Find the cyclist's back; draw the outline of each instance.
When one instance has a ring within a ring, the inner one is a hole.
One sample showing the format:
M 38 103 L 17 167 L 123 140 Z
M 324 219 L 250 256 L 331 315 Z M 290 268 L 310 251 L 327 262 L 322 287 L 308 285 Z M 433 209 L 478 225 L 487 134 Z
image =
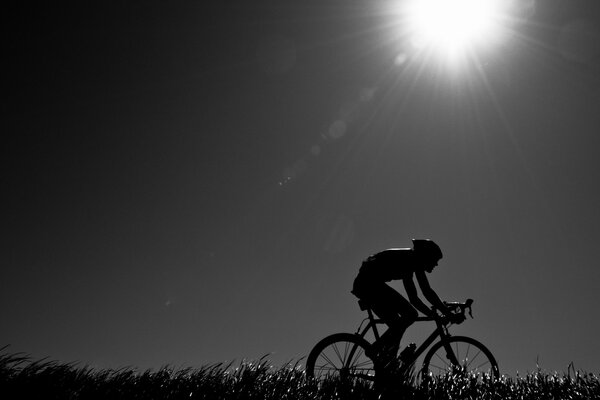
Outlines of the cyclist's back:
M 358 281 L 383 282 L 388 282 L 394 280 L 401 280 L 412 277 L 415 269 L 411 267 L 415 265 L 414 254 L 410 248 L 403 248 L 401 249 L 388 249 L 370 256 L 363 262 L 359 271 Z

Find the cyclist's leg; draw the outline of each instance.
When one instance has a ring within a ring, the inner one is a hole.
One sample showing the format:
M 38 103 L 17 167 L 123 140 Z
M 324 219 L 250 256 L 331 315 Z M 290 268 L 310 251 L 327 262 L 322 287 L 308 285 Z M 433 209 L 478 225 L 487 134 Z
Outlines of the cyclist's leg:
M 406 329 L 416 321 L 418 314 L 414 307 L 398 292 L 386 284 L 382 284 L 377 287 L 377 291 L 373 293 L 375 297 L 370 301 L 373 312 L 388 325 L 388 330 L 381 336 L 380 340 L 376 343 L 376 347 L 389 353 L 390 355 L 395 356 L 399 349 L 400 341 Z

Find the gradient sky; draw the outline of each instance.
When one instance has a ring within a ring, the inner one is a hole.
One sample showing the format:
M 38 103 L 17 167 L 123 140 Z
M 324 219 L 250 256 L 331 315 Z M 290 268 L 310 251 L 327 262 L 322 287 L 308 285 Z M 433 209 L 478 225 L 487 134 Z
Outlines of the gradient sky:
M 261 0 L 209 2 L 107 2 L 24 6 L 3 11 L 4 43 L 2 166 L 0 345 L 10 345 L 9 351 L 103 367 L 193 366 L 267 355 L 276 366 L 305 356 L 319 339 L 331 333 L 355 330 L 363 316 L 349 290 L 362 259 L 387 247 L 408 247 L 413 236 L 433 238 L 446 255 L 429 280 L 441 297 L 450 300 L 474 299 L 474 318 L 453 331 L 480 339 L 498 358 L 502 372 L 513 374 L 537 368 L 564 371 L 572 361 L 577 368 L 600 373 L 599 283 L 600 204 L 600 14 L 597 0 L 526 1 L 503 40 L 479 51 L 470 62 L 452 70 L 435 58 L 413 55 L 399 36 L 398 22 L 387 11 L 392 0 L 305 0 L 301 1 Z M 411 336 L 431 328 L 413 328 Z

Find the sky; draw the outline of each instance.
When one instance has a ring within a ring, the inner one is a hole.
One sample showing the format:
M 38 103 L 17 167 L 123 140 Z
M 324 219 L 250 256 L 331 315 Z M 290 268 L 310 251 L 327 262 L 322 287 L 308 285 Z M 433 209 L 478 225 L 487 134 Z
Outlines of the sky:
M 507 21 L 503 38 L 475 49 L 469 57 L 453 65 L 406 42 L 403 21 L 391 11 L 398 0 L 231 1 L 213 2 L 90 2 L 71 4 L 15 5 L 2 14 L 4 59 L 2 121 L 2 216 L 0 250 L 0 345 L 11 351 L 102 368 L 192 366 L 266 357 L 276 366 L 299 360 L 328 333 L 354 332 L 364 317 L 349 290 L 363 258 L 389 247 L 410 247 L 412 238 L 432 238 L 443 248 L 444 258 L 430 277 L 431 285 L 444 300 L 474 299 L 474 317 L 452 331 L 479 339 L 496 355 L 503 373 L 574 368 L 600 373 L 599 268 L 596 252 L 600 241 L 600 159 L 600 112 L 600 10 L 596 0 L 524 0 Z M 407 340 L 433 330 L 432 325 L 411 327 Z

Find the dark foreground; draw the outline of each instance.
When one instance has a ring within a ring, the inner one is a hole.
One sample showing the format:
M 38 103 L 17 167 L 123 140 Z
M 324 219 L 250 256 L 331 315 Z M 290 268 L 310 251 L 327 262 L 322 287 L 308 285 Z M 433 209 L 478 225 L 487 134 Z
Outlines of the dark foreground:
M 378 399 L 381 395 L 372 388 L 359 385 L 348 386 L 337 380 L 318 385 L 312 380 L 306 378 L 300 364 L 273 368 L 264 360 L 242 363 L 238 366 L 221 364 L 176 370 L 168 367 L 142 372 L 129 368 L 114 370 L 101 370 L 44 360 L 36 362 L 21 354 L 2 354 L 0 356 L 0 399 L 67 399 L 71 400 L 90 399 L 150 399 L 154 400 L 195 399 L 255 399 L 259 400 L 312 399 L 316 400 L 343 399 Z M 486 379 L 477 381 L 473 376 L 448 375 L 427 385 L 416 385 L 408 382 L 395 385 L 384 393 L 383 398 L 408 399 L 520 399 L 600 399 L 600 381 L 598 375 L 576 371 L 560 374 L 550 374 L 539 371 L 523 377 L 503 377 L 497 381 Z

